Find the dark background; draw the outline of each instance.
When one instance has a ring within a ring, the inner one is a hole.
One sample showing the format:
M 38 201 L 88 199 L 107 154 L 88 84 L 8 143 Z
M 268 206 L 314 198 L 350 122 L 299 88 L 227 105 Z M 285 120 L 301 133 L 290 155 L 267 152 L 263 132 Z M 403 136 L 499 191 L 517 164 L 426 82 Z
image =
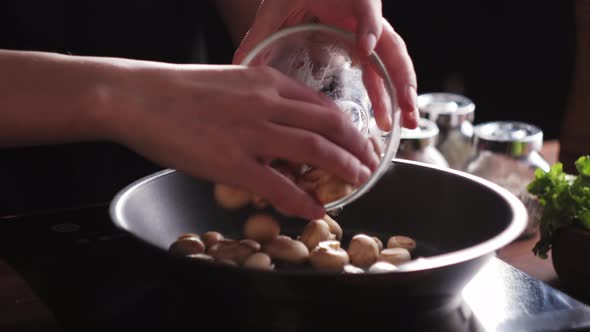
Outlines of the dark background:
M 456 0 L 422 1 L 383 0 L 384 14 L 407 43 L 418 76 L 419 92 L 446 91 L 464 94 L 476 103 L 476 122 L 495 120 L 519 120 L 541 126 L 547 139 L 558 139 L 561 117 L 564 111 L 573 67 L 575 43 L 573 0 L 478 1 Z M 217 15 L 206 1 L 125 1 L 23 0 L 19 1 L 3 1 L 0 5 L 0 48 L 49 51 L 79 55 L 113 56 L 181 63 L 201 62 L 226 63 L 231 60 L 233 46 Z M 115 193 L 128 183 L 161 168 L 120 146 L 98 142 L 90 143 L 0 150 L 0 215 L 36 210 L 109 201 Z

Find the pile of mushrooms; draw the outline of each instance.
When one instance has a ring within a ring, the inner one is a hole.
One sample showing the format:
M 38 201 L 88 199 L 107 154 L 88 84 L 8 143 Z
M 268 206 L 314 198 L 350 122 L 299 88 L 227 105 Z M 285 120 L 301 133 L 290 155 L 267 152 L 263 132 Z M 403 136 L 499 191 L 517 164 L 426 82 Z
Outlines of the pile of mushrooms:
M 279 222 L 269 214 L 257 213 L 247 219 L 244 226 L 244 239 L 238 240 L 224 238 L 222 234 L 212 231 L 199 235 L 192 233 L 183 234 L 168 248 L 171 253 L 192 259 L 256 269 L 269 270 L 286 267 L 312 267 L 318 270 L 331 271 L 340 271 L 346 273 L 374 273 L 396 271 L 398 266 L 411 260 L 417 243 L 407 236 L 393 236 L 388 239 L 385 247 L 379 238 L 365 234 L 357 234 L 352 237 L 347 248 L 342 247 L 342 228 L 334 219 L 327 215 L 320 219 L 309 221 L 298 237 L 294 239 L 281 233 Z M 311 195 L 320 203 L 325 204 L 350 194 L 354 189 L 352 185 L 320 169 L 311 168 L 307 166 L 283 161 L 274 161 L 271 166 Z M 216 184 L 214 188 L 214 198 L 221 207 L 230 210 L 235 210 L 251 205 L 259 209 L 266 208 L 269 204 L 264 198 L 224 184 Z M 376 140 L 372 139 L 373 147 L 376 154 L 381 155 L 380 147 Z M 274 207 L 279 213 L 286 214 L 278 207 Z
M 291 162 L 276 161 L 270 165 L 288 179 L 292 181 L 322 204 L 326 204 L 348 195 L 354 191 L 354 186 L 338 177 L 316 168 L 311 168 L 305 165 L 290 163 Z M 216 184 L 214 190 L 214 196 L 219 205 L 226 209 L 233 210 L 245 207 L 250 204 L 257 208 L 261 209 L 265 208 L 269 205 L 267 200 L 257 195 L 223 184 Z M 285 214 L 279 207 L 275 207 L 280 213 Z
M 307 223 L 300 236 L 295 239 L 281 234 L 279 222 L 271 215 L 259 213 L 249 217 L 244 226 L 244 239 L 238 240 L 224 238 L 222 234 L 212 231 L 199 235 L 191 233 L 181 235 L 169 248 L 169 252 L 193 259 L 234 266 L 266 270 L 274 270 L 283 267 L 311 267 L 318 270 L 348 273 L 375 273 L 395 271 L 398 266 L 412 260 L 412 253 L 416 247 L 416 242 L 407 236 L 392 236 L 387 240 L 385 249 L 379 238 L 363 234 L 353 236 L 346 250 L 341 244 L 343 231 L 339 224 L 327 214 L 322 219 L 312 220 Z

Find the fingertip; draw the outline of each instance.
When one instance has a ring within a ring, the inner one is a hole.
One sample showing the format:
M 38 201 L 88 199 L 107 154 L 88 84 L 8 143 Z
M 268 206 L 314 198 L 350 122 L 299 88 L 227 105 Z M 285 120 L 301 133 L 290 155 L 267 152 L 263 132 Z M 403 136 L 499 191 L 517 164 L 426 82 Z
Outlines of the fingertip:
M 376 143 L 371 139 L 367 139 L 367 151 L 369 151 L 369 154 L 368 159 L 366 165 L 369 169 L 370 173 L 374 172 L 378 167 L 380 162 L 380 157 L 377 153 Z
M 403 127 L 407 128 L 408 129 L 413 129 L 417 128 L 418 123 L 416 113 L 416 112 L 411 111 L 413 112 L 406 112 L 404 113 L 403 122 Z
M 365 56 L 370 56 L 371 54 L 374 50 L 376 46 L 377 42 L 377 37 L 375 33 L 369 32 L 364 37 L 359 40 L 359 45 L 361 49 L 361 50 Z
M 411 84 L 407 86 L 406 92 L 406 96 L 407 108 L 404 112 L 404 127 L 411 129 L 415 129 L 418 124 L 418 120 L 420 117 L 419 111 L 417 105 L 417 88 Z
M 407 100 L 412 111 L 415 113 L 417 112 L 417 90 L 415 86 L 411 84 L 407 86 L 406 95 Z
M 323 217 L 326 213 L 324 207 L 314 202 L 315 203 L 311 203 L 309 208 L 307 212 L 308 216 L 307 216 L 309 220 L 315 219 L 319 219 Z
M 288 211 L 290 215 L 299 217 L 311 220 L 312 219 L 318 219 L 322 217 L 326 214 L 324 207 L 310 194 L 306 192 L 302 192 L 301 194 L 289 201 L 285 203 L 285 208 L 281 208 L 281 210 Z
M 322 204 L 318 201 L 310 193 L 306 193 L 300 200 L 301 204 L 299 206 L 299 215 L 307 219 L 317 219 L 323 217 L 326 213 L 324 208 Z
M 378 117 L 376 113 L 376 119 L 378 128 L 383 131 L 385 132 L 389 132 L 391 131 L 393 126 L 391 117 L 389 113 L 389 112 L 384 111 L 384 112 L 377 113 L 380 115 Z
M 352 2 L 355 10 L 356 17 L 358 21 L 357 30 L 357 35 L 359 39 L 359 46 L 364 55 L 368 56 L 373 52 L 382 33 L 383 29 L 382 6 L 381 1 L 367 0 L 356 0 Z
M 418 108 L 415 108 L 413 114 L 414 112 L 414 117 L 416 121 L 416 128 L 418 125 L 418 123 L 420 119 L 420 113 Z
M 324 207 L 317 203 L 310 197 L 308 202 L 304 203 L 303 206 L 299 206 L 299 208 L 294 208 L 289 210 L 285 209 L 280 209 L 284 215 L 295 216 L 306 219 L 310 220 L 315 219 L 319 219 L 326 214 Z M 289 213 L 285 213 L 284 211 L 289 211 Z
M 357 175 L 356 183 L 354 184 L 358 185 L 361 185 L 367 181 L 371 175 L 371 171 L 367 166 L 361 165 L 360 169 Z

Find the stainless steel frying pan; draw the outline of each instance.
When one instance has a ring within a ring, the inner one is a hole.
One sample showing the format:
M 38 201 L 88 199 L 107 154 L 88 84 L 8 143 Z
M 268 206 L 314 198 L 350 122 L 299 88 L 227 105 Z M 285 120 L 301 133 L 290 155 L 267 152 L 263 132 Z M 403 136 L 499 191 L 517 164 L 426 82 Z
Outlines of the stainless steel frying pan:
M 385 324 L 416 316 L 417 312 L 431 312 L 455 302 L 461 290 L 495 251 L 516 239 L 525 227 L 527 216 L 524 206 L 514 195 L 490 182 L 459 172 L 407 161 L 394 160 L 389 171 L 372 190 L 355 202 L 345 207 L 341 215 L 336 218 L 344 230 L 344 245 L 356 233 L 366 233 L 386 239 L 389 235 L 404 234 L 417 240 L 416 256 L 425 257 L 399 271 L 381 274 L 345 274 L 298 270 L 267 272 L 216 265 L 175 257 L 167 253 L 167 247 L 182 233 L 215 230 L 233 238 L 242 238 L 242 227 L 246 217 L 254 211 L 249 208 L 231 212 L 220 208 L 213 199 L 211 183 L 171 170 L 160 172 L 130 185 L 121 191 L 112 202 L 111 212 L 114 223 L 132 234 L 140 241 L 154 249 L 154 258 L 166 261 L 170 274 L 171 314 L 181 327 L 193 323 L 211 330 L 235 323 L 234 330 L 277 330 L 277 326 L 292 326 L 294 321 L 301 326 L 317 328 L 323 324 L 331 328 L 350 327 L 353 322 L 375 322 L 380 318 Z M 284 234 L 300 234 L 306 221 L 279 216 Z

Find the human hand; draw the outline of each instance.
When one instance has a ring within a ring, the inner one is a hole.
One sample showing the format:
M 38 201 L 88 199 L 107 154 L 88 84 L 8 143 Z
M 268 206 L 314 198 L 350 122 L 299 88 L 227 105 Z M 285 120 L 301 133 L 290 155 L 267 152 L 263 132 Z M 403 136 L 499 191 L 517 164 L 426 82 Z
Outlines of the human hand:
M 269 160 L 280 159 L 308 164 L 334 174 L 351 183 L 358 184 L 366 181 L 379 162 L 371 144 L 353 125 L 348 117 L 328 98 L 268 67 L 173 65 L 138 62 L 123 69 L 123 73 L 116 78 L 116 85 L 107 101 L 113 108 L 107 120 L 112 139 L 165 166 L 177 169 L 192 175 L 233 186 L 255 193 L 287 213 L 310 219 L 322 217 L 325 213 L 323 207 L 291 181 L 268 165 Z
M 378 53 L 383 61 L 396 89 L 398 101 L 403 115 L 403 126 L 411 129 L 416 128 L 419 115 L 417 107 L 417 83 L 413 65 L 403 40 L 386 20 L 382 18 L 380 1 L 368 0 L 264 0 L 261 5 L 251 28 L 246 35 L 234 56 L 234 63 L 240 63 L 253 48 L 265 38 L 282 28 L 316 20 L 322 23 L 337 26 L 344 29 L 355 32 L 360 53 L 367 56 L 374 50 Z M 363 78 L 368 88 L 369 96 L 373 102 L 376 121 L 380 128 L 387 131 L 391 128 L 391 120 L 381 101 L 383 96 L 378 95 L 379 89 L 373 87 L 377 84 L 382 84 L 378 74 L 369 66 L 365 66 L 365 74 Z

